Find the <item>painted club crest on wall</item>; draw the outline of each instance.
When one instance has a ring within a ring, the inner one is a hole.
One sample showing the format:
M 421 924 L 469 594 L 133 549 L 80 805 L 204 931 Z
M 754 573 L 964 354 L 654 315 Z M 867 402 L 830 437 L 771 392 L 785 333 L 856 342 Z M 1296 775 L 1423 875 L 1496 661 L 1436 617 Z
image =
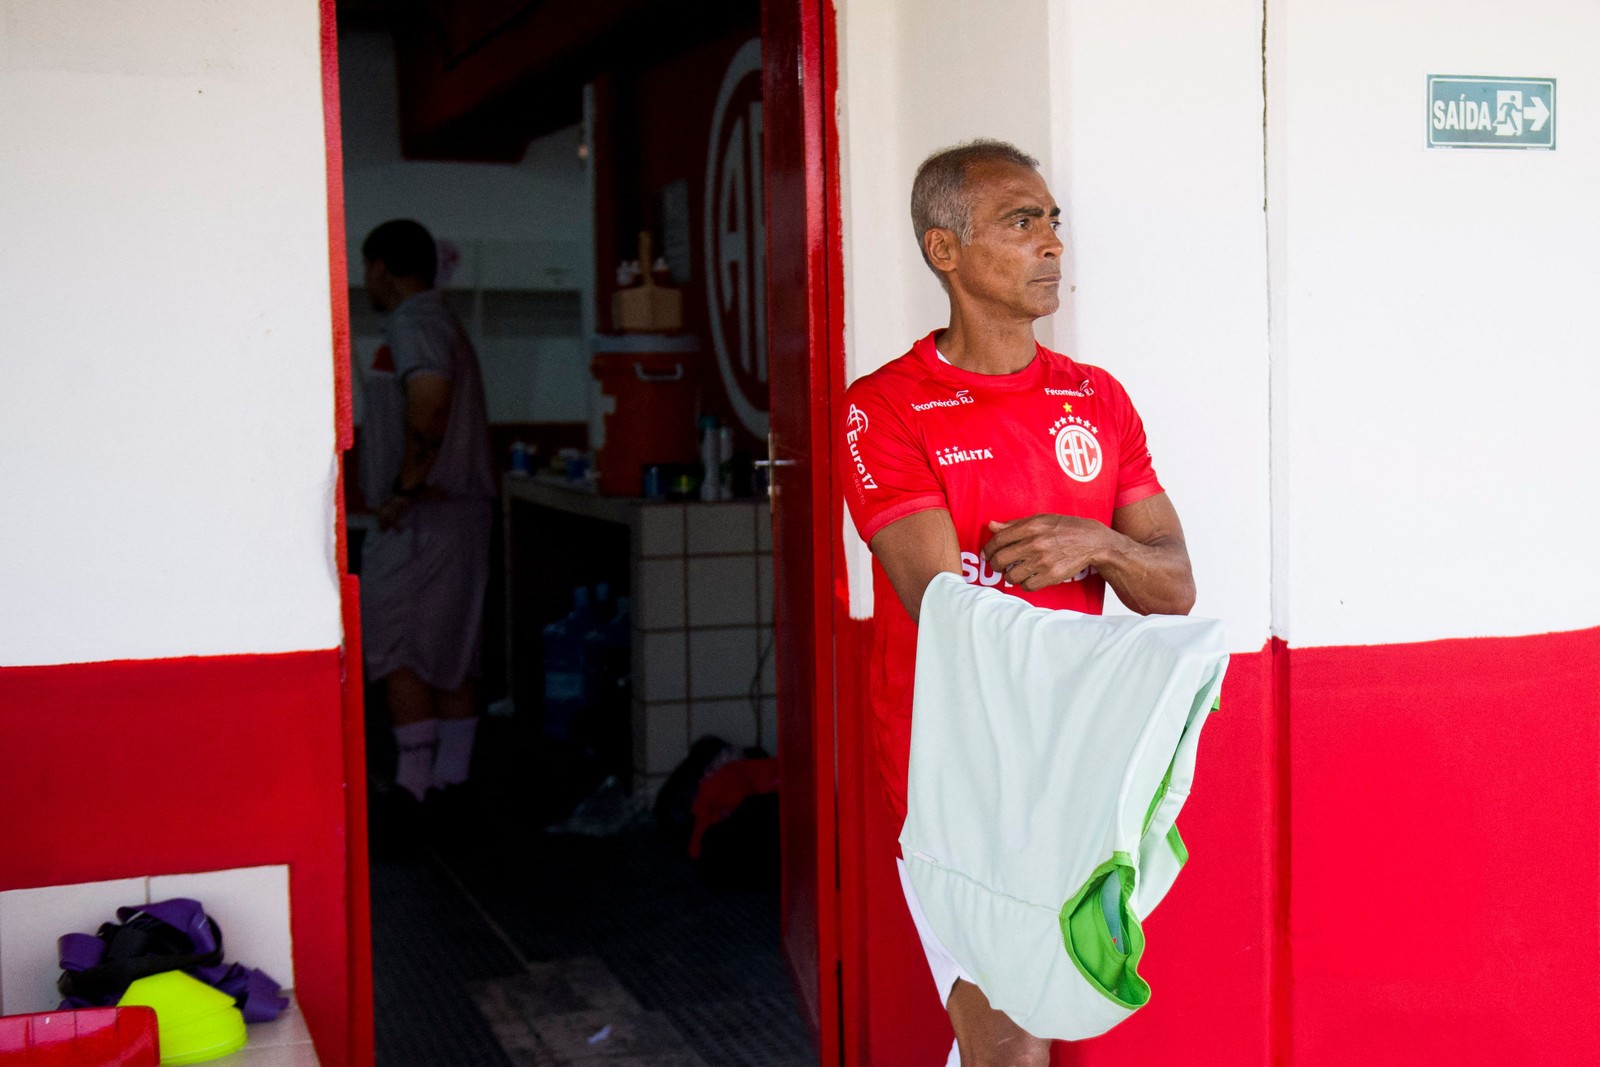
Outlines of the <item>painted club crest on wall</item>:
M 704 214 L 710 334 L 722 379 L 738 420 L 755 436 L 763 439 L 769 430 L 765 292 L 766 256 L 762 155 L 763 133 L 761 52 L 760 39 L 751 39 L 734 55 L 724 76 L 713 115 L 707 162 Z

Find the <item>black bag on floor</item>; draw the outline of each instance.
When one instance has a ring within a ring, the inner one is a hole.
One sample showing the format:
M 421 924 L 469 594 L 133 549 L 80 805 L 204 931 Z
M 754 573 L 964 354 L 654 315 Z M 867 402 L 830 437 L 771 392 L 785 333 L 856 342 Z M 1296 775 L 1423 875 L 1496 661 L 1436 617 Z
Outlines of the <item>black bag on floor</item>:
M 687 843 L 694 826 L 693 802 L 701 782 L 714 767 L 735 757 L 737 753 L 729 743 L 718 737 L 708 735 L 700 738 L 693 744 L 687 757 L 675 768 L 658 793 L 653 810 L 660 825 L 678 844 Z
M 780 866 L 779 793 L 769 792 L 751 796 L 742 802 L 732 815 L 706 829 L 702 839 L 698 867 L 707 884 L 714 889 L 732 892 L 775 891 L 779 885 Z

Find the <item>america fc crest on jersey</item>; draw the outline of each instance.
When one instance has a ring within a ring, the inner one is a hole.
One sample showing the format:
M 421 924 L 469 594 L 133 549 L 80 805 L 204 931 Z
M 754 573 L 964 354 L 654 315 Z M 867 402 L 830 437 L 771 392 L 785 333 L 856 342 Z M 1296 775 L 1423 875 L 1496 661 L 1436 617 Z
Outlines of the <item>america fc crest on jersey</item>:
M 1103 451 L 1099 442 L 1094 424 L 1080 417 L 1069 415 L 1057 420 L 1053 426 L 1055 453 L 1060 468 L 1073 480 L 1085 483 L 1093 481 L 1099 474 L 1103 465 Z

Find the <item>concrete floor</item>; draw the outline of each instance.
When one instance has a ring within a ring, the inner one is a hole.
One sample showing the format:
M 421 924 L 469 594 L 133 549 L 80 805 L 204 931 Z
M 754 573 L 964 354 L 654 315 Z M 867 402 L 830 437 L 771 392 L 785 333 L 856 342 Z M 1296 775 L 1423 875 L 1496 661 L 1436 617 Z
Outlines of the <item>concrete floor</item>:
M 465 825 L 439 825 L 380 841 L 371 866 L 377 1054 L 378 1067 L 501 1067 L 507 1065 L 613 1067 L 803 1067 L 817 1062 L 780 949 L 777 887 L 718 893 L 707 886 L 685 854 L 646 817 L 607 838 L 550 834 L 542 830 L 587 782 L 581 766 L 522 734 L 514 720 L 484 720 L 474 767 L 482 787 L 482 810 Z

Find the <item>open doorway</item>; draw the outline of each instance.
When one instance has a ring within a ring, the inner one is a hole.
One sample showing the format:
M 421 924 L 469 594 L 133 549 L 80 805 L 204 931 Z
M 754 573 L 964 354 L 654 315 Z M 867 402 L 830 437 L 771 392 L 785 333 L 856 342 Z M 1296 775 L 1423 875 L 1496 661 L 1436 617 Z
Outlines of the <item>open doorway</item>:
M 814 1063 L 815 976 L 802 999 L 792 979 L 826 964 L 820 953 L 785 962 L 780 936 L 774 535 L 767 497 L 769 354 L 761 5 L 754 0 L 683 6 L 647 0 L 449 3 L 341 0 L 337 5 L 357 444 L 346 463 L 352 569 L 358 572 L 390 480 L 363 469 L 361 439 L 381 413 L 364 402 L 363 377 L 383 372 L 386 322 L 363 285 L 362 239 L 388 218 L 416 219 L 436 238 L 438 285 L 482 367 L 495 498 L 470 793 L 396 823 L 382 801 L 398 758 L 382 684 L 368 687 L 368 748 L 374 775 L 373 940 L 378 1063 L 561 1063 L 603 1055 L 630 1063 Z

